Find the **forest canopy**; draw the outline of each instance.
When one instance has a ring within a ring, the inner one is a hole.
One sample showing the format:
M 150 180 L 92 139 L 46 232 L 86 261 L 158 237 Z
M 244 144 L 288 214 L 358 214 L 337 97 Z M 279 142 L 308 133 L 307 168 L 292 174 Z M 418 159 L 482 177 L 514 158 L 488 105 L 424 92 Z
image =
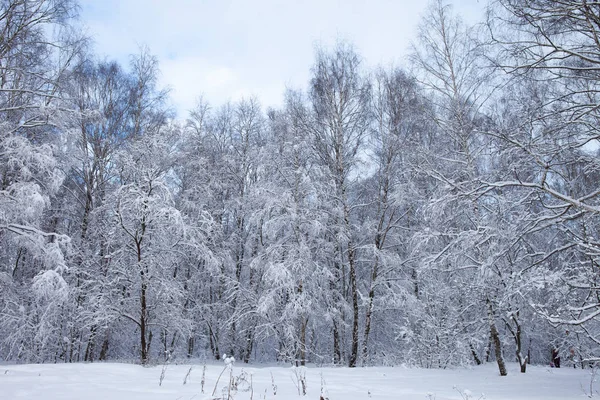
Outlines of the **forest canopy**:
M 72 0 L 0 0 L 0 358 L 18 362 L 66 362 L 134 359 L 143 364 L 171 358 L 220 359 L 225 352 L 244 362 L 272 361 L 360 366 L 404 364 L 432 368 L 497 361 L 501 375 L 507 374 L 504 360 L 518 361 L 523 373 L 528 363 L 549 363 L 555 355 L 578 367 L 600 360 L 600 98 L 600 5 L 586 0 L 493 0 L 483 21 L 469 26 L 443 0 L 432 0 L 420 23 L 406 68 L 383 66 L 370 69 L 350 42 L 316 48 L 310 80 L 304 90 L 287 90 L 281 107 L 262 109 L 259 96 L 222 104 L 209 104 L 200 96 L 195 108 L 179 118 L 169 106 L 169 92 L 157 84 L 161 66 L 148 48 L 143 48 L 125 65 L 99 58 L 77 27 L 78 4 Z

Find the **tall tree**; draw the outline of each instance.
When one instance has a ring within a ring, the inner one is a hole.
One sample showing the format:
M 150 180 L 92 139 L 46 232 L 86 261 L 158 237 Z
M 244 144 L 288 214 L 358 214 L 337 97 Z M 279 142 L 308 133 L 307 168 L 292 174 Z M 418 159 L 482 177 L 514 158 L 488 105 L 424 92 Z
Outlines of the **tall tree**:
M 359 312 L 355 231 L 353 227 L 352 214 L 354 210 L 350 199 L 353 182 L 356 177 L 359 156 L 365 136 L 370 126 L 370 84 L 361 71 L 361 58 L 348 43 L 338 43 L 330 53 L 322 49 L 317 51 L 309 95 L 312 107 L 312 121 L 307 125 L 313 138 L 314 151 L 320 161 L 327 169 L 334 191 L 331 204 L 336 221 L 332 232 L 338 254 L 332 277 L 335 286 L 340 284 L 347 275 L 352 316 L 350 354 L 348 361 L 349 367 L 355 367 L 358 359 L 359 333 Z M 340 352 L 335 348 L 338 343 L 342 320 L 334 320 L 334 358 L 336 362 L 340 362 Z
M 476 272 L 480 269 L 494 269 L 495 265 L 488 263 L 489 257 L 486 234 L 494 224 L 482 208 L 482 199 L 469 195 L 486 172 L 485 166 L 486 158 L 491 147 L 486 136 L 481 133 L 485 130 L 485 119 L 482 115 L 492 76 L 484 68 L 481 48 L 474 39 L 475 31 L 452 14 L 451 7 L 440 0 L 431 3 L 419 29 L 419 40 L 411 58 L 417 70 L 417 75 L 424 86 L 431 91 L 436 110 L 433 116 L 439 128 L 439 140 L 444 142 L 444 148 L 424 149 L 424 165 L 429 164 L 425 171 L 440 182 L 430 209 L 437 220 L 429 243 L 437 242 L 439 249 L 429 248 L 429 265 L 438 265 L 448 272 L 445 277 L 450 282 L 464 281 L 469 282 L 469 286 L 481 287 L 485 282 L 478 278 Z M 470 307 L 480 309 L 469 317 L 474 318 L 486 312 L 480 305 L 487 304 L 489 319 L 489 331 L 496 346 L 495 352 L 500 374 L 506 376 L 506 369 L 502 355 L 501 342 L 496 324 L 498 303 L 497 284 L 490 284 L 492 290 L 479 290 L 472 293 L 474 297 L 466 297 L 468 305 L 462 304 L 459 308 Z M 449 323 L 464 334 L 464 325 L 471 325 L 462 312 L 457 312 Z M 453 287 L 448 295 L 453 297 L 457 294 L 458 288 Z M 455 303 L 465 296 L 460 296 Z
M 422 136 L 426 136 L 431 127 L 426 118 L 428 105 L 416 81 L 400 69 L 385 70 L 380 68 L 374 75 L 372 104 L 374 117 L 373 132 L 370 137 L 371 160 L 376 168 L 374 175 L 363 183 L 360 198 L 363 203 L 373 205 L 365 209 L 362 216 L 369 238 L 363 239 L 367 244 L 361 252 L 361 258 L 369 260 L 366 297 L 362 350 L 362 362 L 366 363 L 369 358 L 369 339 L 371 331 L 374 327 L 373 319 L 379 308 L 392 309 L 395 304 L 398 312 L 410 291 L 405 285 L 395 283 L 403 281 L 413 273 L 404 270 L 410 256 L 408 243 L 411 230 L 416 228 L 415 216 L 420 196 L 416 187 L 413 155 L 419 147 Z M 380 329 L 392 329 L 389 325 Z
M 524 1 L 503 0 L 495 2 L 488 21 L 491 43 L 496 46 L 495 64 L 515 81 L 534 90 L 530 91 L 528 107 L 519 108 L 513 114 L 520 113 L 510 130 L 503 128 L 495 132 L 514 161 L 511 168 L 514 174 L 482 184 L 482 191 L 498 190 L 518 192 L 523 197 L 533 197 L 539 199 L 526 232 L 530 234 L 532 266 L 557 277 L 555 293 L 560 293 L 560 298 L 547 309 L 540 307 L 541 313 L 554 325 L 562 325 L 578 334 L 560 338 L 568 342 L 579 334 L 586 339 L 585 358 L 598 359 L 597 317 L 600 313 L 597 276 L 598 266 L 598 244 L 594 239 L 597 226 L 594 222 L 599 212 L 599 192 L 595 179 L 598 169 L 596 142 L 598 138 L 598 77 L 600 60 L 599 31 L 600 11 L 593 1 Z M 540 236 L 544 231 L 546 241 Z M 523 166 L 529 167 L 526 174 Z
M 68 162 L 63 152 L 69 132 L 76 122 L 77 114 L 64 102 L 63 80 L 68 69 L 83 43 L 74 32 L 71 25 L 76 15 L 76 5 L 73 1 L 19 0 L 9 0 L 0 2 L 0 242 L 4 244 L 0 249 L 0 293 L 0 327 L 3 351 L 9 358 L 42 361 L 51 357 L 58 359 L 64 356 L 61 338 L 64 333 L 61 309 L 67 299 L 65 295 L 68 291 L 62 274 L 65 266 L 64 256 L 70 239 L 59 230 L 57 217 L 47 220 L 44 212 L 48 209 L 64 178 L 63 168 Z
M 74 208 L 73 215 L 81 223 L 68 232 L 76 249 L 73 253 L 69 274 L 71 279 L 72 295 L 75 299 L 74 319 L 78 326 L 72 330 L 70 360 L 93 361 L 98 355 L 105 355 L 106 351 L 97 353 L 97 336 L 104 336 L 102 348 L 106 350 L 108 343 L 104 332 L 99 327 L 109 325 L 116 315 L 107 311 L 106 305 L 110 303 L 105 285 L 100 283 L 106 269 L 106 226 L 100 221 L 108 217 L 103 206 L 107 195 L 114 189 L 114 181 L 118 172 L 115 168 L 114 157 L 127 140 L 127 120 L 131 87 L 131 79 L 116 62 L 96 62 L 86 56 L 73 70 L 70 76 L 70 100 L 81 115 L 76 143 L 73 153 L 75 159 L 64 183 L 65 207 Z M 84 334 L 88 336 L 84 355 L 74 350 L 81 347 L 76 342 L 83 339 Z

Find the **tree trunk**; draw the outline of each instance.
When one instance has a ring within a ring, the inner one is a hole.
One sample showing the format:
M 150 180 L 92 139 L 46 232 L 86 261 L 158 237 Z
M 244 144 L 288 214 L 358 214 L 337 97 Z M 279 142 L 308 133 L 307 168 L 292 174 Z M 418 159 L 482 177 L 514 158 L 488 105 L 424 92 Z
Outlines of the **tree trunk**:
M 497 329 L 495 323 L 491 321 L 490 326 L 490 331 L 493 341 L 495 349 L 495 353 L 498 366 L 499 370 L 501 376 L 506 376 L 507 374 L 506 368 L 502 353 L 501 343 Z
M 141 251 L 141 241 L 136 241 L 138 266 L 140 269 L 141 286 L 140 291 L 140 340 L 140 348 L 141 364 L 145 366 L 148 362 L 148 344 L 146 339 L 147 321 L 147 286 L 145 270 L 143 265 L 141 265 L 142 260 Z
M 195 341 L 194 336 L 190 336 L 187 341 L 187 357 L 190 358 L 193 356 L 194 352 L 194 347 Z
M 469 347 L 472 355 L 476 364 L 477 365 L 481 365 L 482 363 L 481 359 L 479 357 L 476 352 L 474 347 L 472 343 L 469 343 Z
M 519 321 L 514 320 L 517 324 L 516 335 L 517 346 L 516 353 L 520 366 L 520 372 L 522 373 L 526 373 L 527 361 L 528 361 L 527 357 L 523 357 L 522 350 L 521 326 L 518 322 Z
M 518 311 L 514 313 L 513 312 L 510 318 L 515 324 L 515 329 L 513 329 L 509 321 L 505 321 L 507 329 L 508 329 L 514 338 L 516 347 L 515 352 L 517 360 L 520 366 L 520 372 L 525 373 L 528 360 L 527 356 L 524 357 L 522 351 L 522 329 L 518 319 L 519 317 L 519 313 Z
M 375 290 L 375 283 L 377 279 L 378 271 L 378 257 L 376 257 L 372 272 L 371 279 L 368 301 L 367 307 L 365 315 L 365 322 L 363 343 L 362 350 L 362 361 L 363 365 L 367 363 L 368 357 L 368 340 L 370 332 Z M 376 240 L 376 248 L 378 245 L 378 240 Z
M 490 362 L 491 354 L 492 343 L 492 339 L 491 335 L 489 335 L 488 340 L 488 342 L 486 346 L 485 357 L 485 361 L 486 363 Z
M 215 336 L 211 326 L 212 325 L 208 324 L 209 342 L 212 353 L 215 358 L 215 360 L 220 360 L 221 357 L 216 336 Z
M 94 361 L 95 341 L 97 326 L 93 325 L 90 330 L 90 334 L 88 340 L 88 342 L 86 348 L 84 359 L 85 362 L 90 362 Z
M 109 346 L 109 335 L 107 330 L 105 338 L 102 345 L 99 357 L 99 361 L 104 361 L 107 359 L 107 355 Z
M 349 362 L 349 367 L 351 368 L 356 367 L 358 357 L 359 335 L 359 307 L 358 302 L 357 279 L 356 272 L 355 253 L 352 240 L 349 238 L 348 245 L 348 253 L 349 275 L 350 285 L 352 300 L 353 315 L 352 328 L 351 351 Z M 349 236 L 351 235 L 349 216 L 349 211 L 346 203 L 344 206 L 344 214 L 346 230 Z M 344 194 L 344 200 L 345 198 L 345 192 Z
M 253 328 L 249 328 L 246 335 L 246 347 L 244 353 L 243 362 L 247 364 L 249 362 L 253 348 L 254 338 L 254 330 Z M 251 321 L 251 325 L 252 323 L 254 321 Z
M 147 286 L 146 282 L 142 282 L 140 297 L 141 310 L 140 317 L 140 332 L 141 364 L 146 365 L 148 361 L 148 356 L 146 336 L 147 321 L 146 318 L 147 311 L 146 294 Z M 143 271 L 142 276 L 143 278 Z
M 357 362 L 358 354 L 359 330 L 359 311 L 357 287 L 357 281 L 354 257 L 354 250 L 349 248 L 348 253 L 350 268 L 349 273 L 352 295 L 353 317 L 351 348 L 351 353 L 349 361 L 349 367 L 355 367 Z M 350 242 L 348 246 L 352 246 L 352 242 Z
M 333 361 L 337 366 L 341 361 L 342 357 L 341 348 L 341 340 L 339 328 L 340 322 L 339 323 L 340 318 L 337 314 L 337 310 L 336 308 L 332 318 L 333 332 Z M 329 287 L 330 291 L 333 295 L 333 302 L 334 304 L 342 301 L 342 296 L 337 293 L 344 291 L 339 289 L 338 285 L 343 285 L 343 276 L 340 265 L 336 260 L 333 267 L 335 275 L 334 278 L 329 280 Z M 341 252 L 339 241 L 336 244 L 336 251 Z
M 303 316 L 301 321 L 300 334 L 300 343 L 299 354 L 300 364 L 301 366 L 305 366 L 306 362 L 306 331 L 308 322 L 308 318 L 307 318 Z
M 493 311 L 491 303 L 489 299 L 487 299 L 490 328 L 490 333 L 492 341 L 494 345 L 496 360 L 499 368 L 499 372 L 501 376 L 506 376 L 507 372 L 502 352 L 502 347 L 498 331 L 495 323 Z
M 338 326 L 337 321 L 334 320 L 333 325 L 333 358 L 334 364 L 338 365 L 341 361 L 340 342 L 340 340 Z

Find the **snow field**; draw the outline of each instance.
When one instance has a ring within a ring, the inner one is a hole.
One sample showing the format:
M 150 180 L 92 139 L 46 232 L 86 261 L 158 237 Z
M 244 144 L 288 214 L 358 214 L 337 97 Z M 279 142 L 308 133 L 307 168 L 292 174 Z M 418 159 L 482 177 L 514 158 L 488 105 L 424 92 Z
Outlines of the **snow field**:
M 567 368 L 555 369 L 539 366 L 529 366 L 527 374 L 519 374 L 517 364 L 509 364 L 509 377 L 500 377 L 494 364 L 468 369 L 431 370 L 399 367 L 347 368 L 326 368 L 306 367 L 307 396 L 299 396 L 294 368 L 277 366 L 243 366 L 238 364 L 233 366 L 233 376 L 239 376 L 242 370 L 246 372 L 249 381 L 251 374 L 253 391 L 241 391 L 249 386 L 242 382 L 237 393 L 232 393 L 233 399 L 246 400 L 308 399 L 319 400 L 321 393 L 321 376 L 324 382 L 323 395 L 330 400 L 434 400 L 475 400 L 483 397 L 487 400 L 550 400 L 586 399 L 585 391 L 589 391 L 591 371 Z M 0 399 L 89 400 L 109 399 L 116 400 L 205 400 L 227 396 L 226 388 L 229 377 L 227 369 L 221 377 L 215 395 L 211 396 L 218 377 L 224 369 L 224 364 L 209 364 L 206 368 L 204 394 L 201 385 L 203 365 L 169 365 L 166 369 L 163 382 L 158 386 L 163 366 L 142 367 L 138 365 L 113 363 L 97 363 L 93 364 L 63 364 L 5 365 L 0 368 Z M 183 381 L 190 367 L 193 367 L 185 385 Z

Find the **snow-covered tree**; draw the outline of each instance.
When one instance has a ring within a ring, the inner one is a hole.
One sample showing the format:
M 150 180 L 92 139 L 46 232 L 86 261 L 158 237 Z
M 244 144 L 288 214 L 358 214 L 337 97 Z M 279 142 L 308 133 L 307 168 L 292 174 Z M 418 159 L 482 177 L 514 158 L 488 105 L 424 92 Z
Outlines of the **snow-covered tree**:
M 0 331 L 3 339 L 1 345 L 7 358 L 42 361 L 48 357 L 61 358 L 63 329 L 61 311 L 67 290 L 63 275 L 65 268 L 65 252 L 70 241 L 57 225 L 61 217 L 47 219 L 46 214 L 64 178 L 64 165 L 68 163 L 65 151 L 73 128 L 79 117 L 65 101 L 62 84 L 69 67 L 81 44 L 70 25 L 76 14 L 76 4 L 70 1 L 35 1 L 11 0 L 0 3 L 0 158 L 0 282 Z M 48 354 L 42 350 L 52 348 Z

